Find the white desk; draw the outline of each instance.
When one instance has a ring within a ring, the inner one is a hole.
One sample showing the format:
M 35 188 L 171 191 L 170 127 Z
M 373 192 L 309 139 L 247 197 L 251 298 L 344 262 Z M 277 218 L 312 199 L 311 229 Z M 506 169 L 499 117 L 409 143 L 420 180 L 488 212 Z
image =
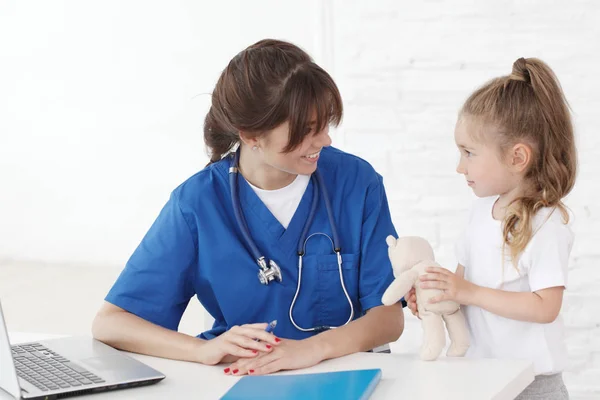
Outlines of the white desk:
M 492 399 L 497 400 L 512 399 L 526 387 L 534 378 L 532 366 L 526 361 L 472 360 L 461 358 L 441 358 L 433 362 L 421 362 L 416 355 L 405 355 L 360 353 L 327 361 L 309 369 L 283 372 L 280 374 L 289 374 L 336 371 L 350 369 L 382 368 L 383 377 L 373 394 L 372 400 L 388 399 L 433 400 L 437 399 L 450 400 L 481 400 Z M 170 360 L 135 354 L 129 354 L 133 357 L 162 372 L 167 377 L 156 385 L 95 394 L 89 397 L 94 400 L 113 399 L 173 399 L 191 396 L 200 399 L 219 399 L 240 377 L 226 376 L 223 372 L 224 365 L 212 367 L 194 363 Z M 13 344 L 52 338 L 52 335 L 11 333 L 10 338 Z

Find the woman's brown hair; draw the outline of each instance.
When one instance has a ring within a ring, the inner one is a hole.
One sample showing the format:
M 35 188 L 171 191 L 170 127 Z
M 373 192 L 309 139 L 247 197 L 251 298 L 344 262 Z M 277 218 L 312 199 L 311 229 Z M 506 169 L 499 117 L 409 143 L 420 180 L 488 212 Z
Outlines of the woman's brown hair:
M 328 124 L 338 125 L 341 121 L 343 109 L 340 93 L 331 76 L 315 63 L 305 51 L 290 43 L 277 40 L 265 39 L 254 44 L 237 54 L 229 63 L 220 76 L 212 94 L 212 103 L 204 122 L 204 141 L 209 150 L 211 163 L 217 162 L 232 149 L 239 140 L 239 132 L 242 131 L 256 137 L 288 121 L 290 126 L 289 141 L 284 151 L 289 152 L 296 148 L 310 131 L 308 124 L 315 113 L 316 117 L 316 128 L 318 133 Z
M 559 209 L 566 224 L 569 218 L 566 208 L 562 200 L 573 188 L 577 171 L 577 158 L 573 128 L 569 108 L 558 79 L 547 64 L 536 58 L 520 58 L 513 63 L 512 74 L 492 80 L 474 92 L 467 100 L 462 108 L 461 114 L 474 117 L 484 123 L 490 123 L 497 127 L 497 136 L 492 139 L 499 145 L 503 156 L 510 147 L 518 143 L 528 144 L 532 151 L 532 159 L 526 172 L 525 178 L 531 185 L 530 190 L 512 202 L 503 221 L 503 232 L 504 244 L 509 246 L 511 258 L 516 266 L 518 258 L 533 236 L 532 227 L 532 219 L 538 210 L 544 207 Z

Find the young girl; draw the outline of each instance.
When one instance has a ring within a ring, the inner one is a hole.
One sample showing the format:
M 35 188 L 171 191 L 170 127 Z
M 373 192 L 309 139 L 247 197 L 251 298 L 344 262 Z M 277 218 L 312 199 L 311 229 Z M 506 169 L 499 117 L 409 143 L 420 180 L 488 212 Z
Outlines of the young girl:
M 432 301 L 454 300 L 463 305 L 472 340 L 467 356 L 493 358 L 523 358 L 533 361 L 536 379 L 517 399 L 568 399 L 561 373 L 567 364 L 563 325 L 559 315 L 567 279 L 567 266 L 574 237 L 569 227 L 569 216 L 562 200 L 572 189 L 576 175 L 576 151 L 570 113 L 560 85 L 551 69 L 543 62 L 534 58 L 520 58 L 514 63 L 511 75 L 494 79 L 473 93 L 462 107 L 455 131 L 455 139 L 461 155 L 457 170 L 479 198 L 472 208 L 466 230 L 456 245 L 456 252 L 459 263 L 456 274 L 440 268 L 428 268 L 428 274 L 421 277 L 421 287 L 442 289 L 444 293 Z M 409 307 L 418 316 L 414 296 L 409 296 Z

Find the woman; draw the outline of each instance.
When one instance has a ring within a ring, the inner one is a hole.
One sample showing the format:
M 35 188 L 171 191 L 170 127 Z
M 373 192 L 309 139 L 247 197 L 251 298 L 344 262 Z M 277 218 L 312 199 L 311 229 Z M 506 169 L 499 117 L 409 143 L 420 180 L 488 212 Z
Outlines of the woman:
M 302 50 L 290 43 L 265 39 L 240 52 L 223 71 L 214 89 L 211 107 L 205 119 L 204 136 L 212 157 L 209 165 L 177 187 L 108 294 L 92 325 L 94 337 L 116 348 L 139 353 L 207 364 L 234 363 L 223 371 L 229 374 L 264 374 L 281 370 L 309 367 L 324 360 L 367 350 L 398 339 L 404 327 L 402 306 L 382 307 L 381 296 L 393 279 L 385 238 L 395 234 L 381 177 L 365 161 L 332 148 L 328 128 L 330 124 L 338 125 L 342 117 L 342 100 L 333 79 Z M 215 320 L 213 329 L 193 337 L 177 332 L 178 324 L 191 297 L 195 295 Z M 273 334 L 266 332 L 267 322 L 278 320 Z

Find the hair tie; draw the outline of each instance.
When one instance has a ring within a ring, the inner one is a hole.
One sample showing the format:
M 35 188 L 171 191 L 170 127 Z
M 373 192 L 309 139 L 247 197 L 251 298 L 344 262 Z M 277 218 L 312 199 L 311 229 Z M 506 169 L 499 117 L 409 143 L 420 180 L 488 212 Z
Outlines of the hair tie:
M 525 58 L 521 57 L 513 63 L 512 72 L 508 78 L 512 80 L 525 82 L 529 84 L 531 83 L 531 77 L 529 71 L 527 67 L 527 63 Z

